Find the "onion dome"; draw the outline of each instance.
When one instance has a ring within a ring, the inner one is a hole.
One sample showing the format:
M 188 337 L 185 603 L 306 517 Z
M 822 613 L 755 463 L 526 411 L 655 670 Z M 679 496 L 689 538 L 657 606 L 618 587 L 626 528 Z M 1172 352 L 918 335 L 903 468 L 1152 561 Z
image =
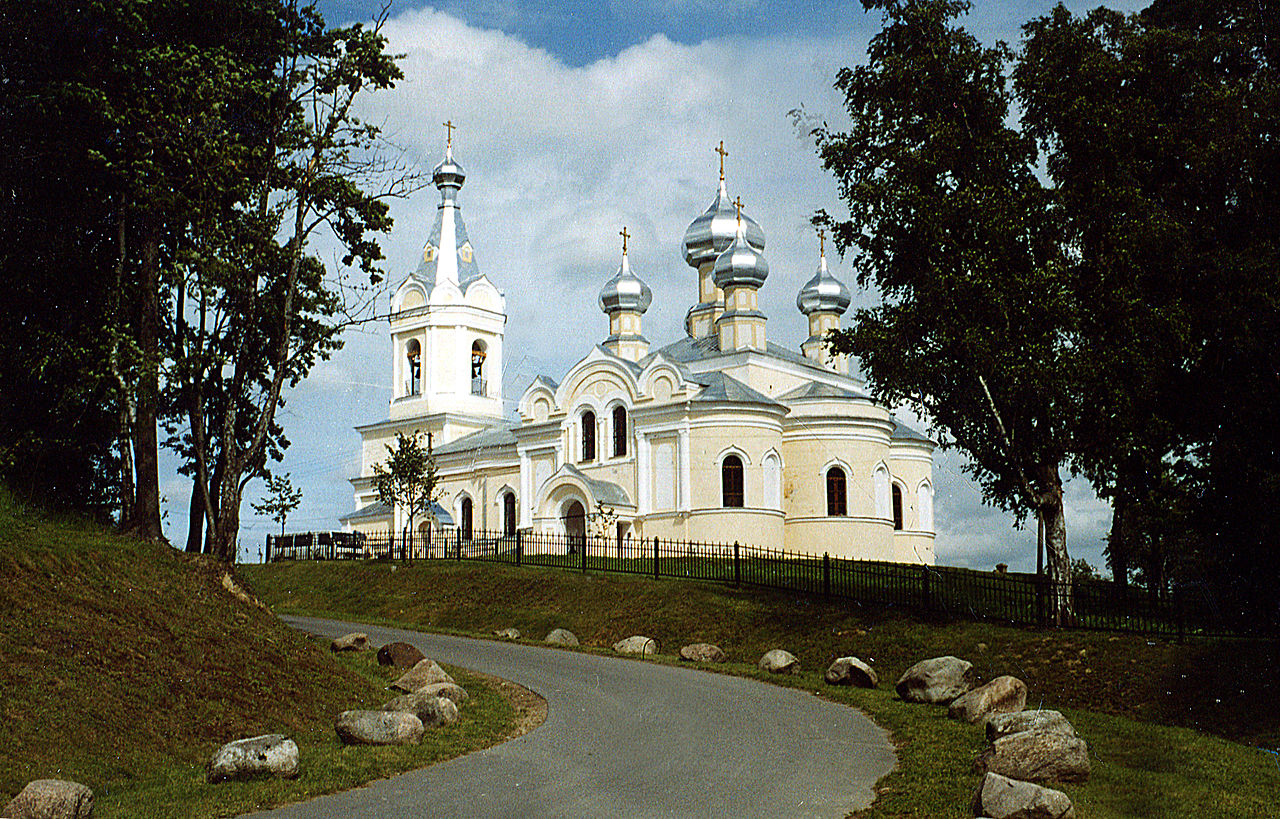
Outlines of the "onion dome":
M 737 231 L 737 217 L 734 205 L 727 195 L 725 182 L 722 176 L 716 197 L 707 210 L 690 224 L 684 236 L 684 250 L 686 262 L 696 269 L 705 262 L 713 260 L 733 242 Z M 743 213 L 742 220 L 746 242 L 758 252 L 763 252 L 765 245 L 765 235 L 759 224 Z
M 442 162 L 437 165 L 433 171 L 432 178 L 437 188 L 444 192 L 446 188 L 453 188 L 455 192 L 462 187 L 466 177 L 464 168 L 452 158 L 451 143 L 446 149 L 446 155 Z
M 599 303 L 602 310 L 608 314 L 625 311 L 643 314 L 652 303 L 652 292 L 648 285 L 631 271 L 627 255 L 624 253 L 620 266 L 616 274 L 604 285 L 599 295 Z
M 735 237 L 725 250 L 716 257 L 713 270 L 714 284 L 721 289 L 746 286 L 758 288 L 762 286 L 768 274 L 768 264 L 761 251 L 755 248 L 746 235 L 747 223 L 745 219 L 738 224 Z
M 829 272 L 827 261 L 823 252 L 816 274 L 801 288 L 797 296 L 796 303 L 800 311 L 807 316 L 819 312 L 831 312 L 841 315 L 847 310 L 851 302 L 851 295 L 849 289 Z

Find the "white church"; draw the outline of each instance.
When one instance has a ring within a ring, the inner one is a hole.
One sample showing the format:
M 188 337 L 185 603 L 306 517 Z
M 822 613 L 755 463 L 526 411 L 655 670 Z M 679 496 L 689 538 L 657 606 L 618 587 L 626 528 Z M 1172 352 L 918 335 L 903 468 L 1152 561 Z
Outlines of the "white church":
M 506 304 L 503 292 L 481 271 L 457 201 L 466 175 L 452 154 L 451 139 L 432 177 L 442 200 L 419 267 L 397 287 L 390 306 L 392 398 L 387 419 L 356 428 L 362 439 L 362 471 L 352 479 L 356 510 L 340 519 L 347 531 L 402 532 L 408 516 L 378 501 L 373 475 L 398 433 L 431 433 L 440 482 L 433 514 L 416 516 L 415 525 L 509 535 L 521 529 L 582 536 L 591 522 L 607 521 L 613 537 L 731 543 L 848 558 L 934 564 L 933 442 L 872 400 L 841 357 L 828 356 L 821 341 L 850 305 L 850 290 L 830 273 L 824 253 L 795 302 L 808 319 L 809 336 L 793 349 L 771 341 L 756 299 L 769 274 L 763 229 L 730 201 L 721 164 L 719 187 L 708 209 L 689 224 L 681 250 L 697 284 L 698 301 L 688 309 L 682 338 L 653 349 L 641 325 L 653 293 L 628 262 L 624 227 L 621 264 L 599 291 L 598 305 L 607 317 L 607 334 L 558 380 L 539 375 L 521 395 L 516 419 L 503 412 L 503 350 Z

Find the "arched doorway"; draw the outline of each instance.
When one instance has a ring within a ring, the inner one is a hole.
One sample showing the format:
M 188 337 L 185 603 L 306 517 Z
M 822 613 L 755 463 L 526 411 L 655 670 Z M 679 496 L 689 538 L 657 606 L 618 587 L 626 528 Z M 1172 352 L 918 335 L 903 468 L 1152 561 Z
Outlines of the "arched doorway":
M 515 496 L 513 492 L 508 492 L 503 495 L 503 535 L 509 537 L 515 534 L 516 526 L 516 507 Z
M 461 502 L 461 538 L 465 541 L 470 541 L 473 536 L 472 523 L 473 525 L 473 507 L 472 500 L 468 497 L 464 497 Z
M 563 521 L 566 537 L 567 550 L 569 554 L 577 553 L 578 549 L 585 546 L 586 532 L 585 510 L 581 502 L 573 499 L 564 509 Z

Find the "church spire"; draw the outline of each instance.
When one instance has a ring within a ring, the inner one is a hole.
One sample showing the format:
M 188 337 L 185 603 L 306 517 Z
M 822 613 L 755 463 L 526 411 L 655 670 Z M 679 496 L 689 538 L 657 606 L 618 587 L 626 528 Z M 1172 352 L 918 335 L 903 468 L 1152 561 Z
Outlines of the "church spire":
M 610 335 L 604 342 L 605 348 L 616 355 L 637 362 L 648 353 L 649 343 L 641 333 L 641 318 L 652 302 L 652 292 L 645 282 L 632 272 L 627 253 L 627 240 L 631 237 L 625 227 L 619 232 L 622 237 L 622 259 L 618 271 L 604 286 L 599 295 L 600 308 L 609 316 Z
M 433 291 L 436 286 L 449 285 L 463 291 L 472 282 L 481 278 L 457 201 L 458 194 L 466 179 L 464 168 L 454 159 L 452 148 L 452 133 L 458 127 L 449 120 L 442 124 L 446 129 L 446 143 L 444 159 L 433 170 L 432 179 L 442 196 L 433 230 L 424 248 L 422 261 L 415 275 Z

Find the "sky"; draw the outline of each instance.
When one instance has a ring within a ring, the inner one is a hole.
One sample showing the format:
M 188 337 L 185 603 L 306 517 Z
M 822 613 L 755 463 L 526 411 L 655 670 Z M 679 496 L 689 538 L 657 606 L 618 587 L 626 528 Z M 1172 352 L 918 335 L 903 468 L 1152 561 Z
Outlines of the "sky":
M 446 119 L 454 123 L 454 155 L 468 173 L 459 201 L 480 270 L 507 296 L 504 397 L 510 415 L 528 382 L 541 373 L 557 379 L 609 333 L 595 296 L 619 264 L 621 227 L 628 227 L 631 268 L 651 286 L 655 301 L 644 317 L 644 332 L 655 348 L 682 337 L 684 312 L 697 300 L 696 275 L 683 261 L 681 241 L 688 224 L 709 206 L 718 185 L 717 143 L 725 141 L 728 191 L 765 230 L 770 276 L 759 294 L 771 341 L 797 349 L 808 330 L 794 303 L 797 291 L 816 269 L 819 249 L 809 218 L 819 209 L 843 213 L 834 180 L 821 168 L 805 123 L 847 124 L 833 81 L 839 68 L 865 61 L 865 47 L 881 20 L 854 2 L 742 0 L 728 7 L 705 0 L 574 0 L 552 4 L 505 0 L 456 0 L 435 5 L 401 0 L 392 6 L 383 30 L 406 76 L 395 89 L 361 99 L 360 117 L 380 125 L 401 161 L 428 175 L 443 155 Z M 359 437 L 352 427 L 386 418 L 391 391 L 390 330 L 383 320 L 347 331 L 343 348 L 287 396 L 279 417 L 292 444 L 274 473 L 288 472 L 304 498 L 287 523 L 290 531 L 339 529 L 337 518 L 355 508 L 349 479 L 360 472 Z M 1035 570 L 1035 528 L 1016 529 L 1011 516 L 985 505 L 958 452 L 939 450 L 935 460 L 936 559 L 942 564 L 988 569 L 1005 562 L 1014 570 Z M 376 308 L 385 315 L 393 289 L 415 267 L 434 220 L 439 193 L 430 185 L 406 199 L 391 201 L 394 230 L 382 239 L 388 276 Z M 1069 552 L 1099 567 L 1111 513 L 1082 480 L 1071 480 L 1066 495 Z M 1021 24 L 1053 7 L 1039 0 L 987 0 L 975 3 L 964 24 L 984 42 L 1018 42 Z M 175 546 L 185 544 L 190 486 L 169 456 L 163 488 L 166 533 Z M 257 561 L 265 535 L 278 529 L 249 506 L 264 493 L 261 480 L 247 488 L 240 535 L 242 560 Z M 331 25 L 369 19 L 382 7 L 380 0 L 330 0 L 317 4 Z M 875 304 L 876 294 L 857 290 L 849 263 L 832 254 L 831 270 L 854 290 L 854 307 Z M 313 248 L 333 271 L 339 262 L 331 243 Z M 1077 13 L 1097 4 L 1074 2 L 1065 4 Z M 1112 7 L 1136 11 L 1140 4 L 1113 2 Z

